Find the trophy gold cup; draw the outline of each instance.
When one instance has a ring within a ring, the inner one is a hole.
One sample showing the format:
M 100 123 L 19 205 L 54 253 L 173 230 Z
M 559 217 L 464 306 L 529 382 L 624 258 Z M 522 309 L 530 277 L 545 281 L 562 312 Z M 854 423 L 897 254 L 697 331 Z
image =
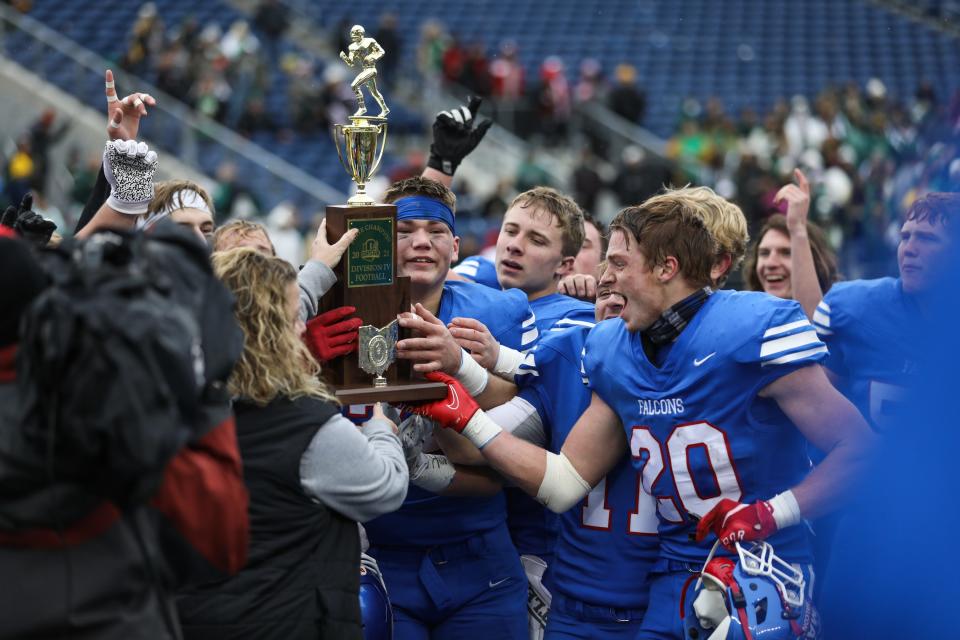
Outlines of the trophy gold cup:
M 362 25 L 351 28 L 349 52 L 341 52 L 340 57 L 351 67 L 359 65 L 362 69 L 351 84 L 359 106 L 347 125 L 334 124 L 333 136 L 341 164 L 356 185 L 356 194 L 349 198 L 346 205 L 329 205 L 326 210 L 328 240 L 334 242 L 350 229 L 358 229 L 359 233 L 334 271 L 338 282 L 320 301 L 322 311 L 346 305 L 356 307 L 358 316 L 367 323 L 359 329 L 359 354 L 336 360 L 324 368 L 340 402 L 348 405 L 438 399 L 446 396 L 446 385 L 413 379 L 409 361 L 396 361 L 396 344 L 403 336 L 397 320 L 398 313 L 410 310 L 409 278 L 397 274 L 397 249 L 396 206 L 376 203 L 366 192 L 366 185 L 379 167 L 385 148 L 389 109 L 378 89 L 376 63 L 386 52 L 373 38 L 366 37 Z M 381 110 L 377 116 L 368 115 L 363 93 L 364 87 Z

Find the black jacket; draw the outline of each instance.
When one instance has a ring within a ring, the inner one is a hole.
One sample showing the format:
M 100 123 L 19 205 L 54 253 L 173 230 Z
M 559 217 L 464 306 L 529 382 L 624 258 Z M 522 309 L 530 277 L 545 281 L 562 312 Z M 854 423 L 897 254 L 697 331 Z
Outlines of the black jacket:
M 185 638 L 312 639 L 360 640 L 362 636 L 359 606 L 359 569 L 360 549 L 357 523 L 313 500 L 301 487 L 300 459 L 319 428 L 338 411 L 334 405 L 313 398 L 278 399 L 263 407 L 238 401 L 234 406 L 239 444 L 250 501 L 250 552 L 247 566 L 234 578 L 205 585 L 182 594 L 178 602 Z

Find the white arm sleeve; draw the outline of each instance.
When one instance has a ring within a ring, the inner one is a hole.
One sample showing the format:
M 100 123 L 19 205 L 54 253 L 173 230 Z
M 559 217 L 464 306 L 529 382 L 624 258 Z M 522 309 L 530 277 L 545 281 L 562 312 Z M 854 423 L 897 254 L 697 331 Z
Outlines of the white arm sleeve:
M 590 485 L 583 479 L 563 453 L 557 454 L 547 452 L 546 468 L 543 480 L 538 490 L 536 498 L 543 505 L 555 513 L 562 514 L 574 506 L 588 494 L 591 489 Z
M 516 396 L 509 401 L 486 412 L 489 418 L 499 425 L 506 431 L 511 433 L 517 437 L 543 448 L 547 446 L 547 436 L 540 416 L 532 404 L 523 398 Z

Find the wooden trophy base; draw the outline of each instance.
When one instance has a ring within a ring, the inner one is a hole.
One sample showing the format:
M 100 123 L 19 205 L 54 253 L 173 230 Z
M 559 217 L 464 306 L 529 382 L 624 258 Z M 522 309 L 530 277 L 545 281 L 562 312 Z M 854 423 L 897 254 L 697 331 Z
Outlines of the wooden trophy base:
M 447 396 L 447 388 L 445 384 L 423 380 L 421 381 L 406 381 L 381 387 L 365 386 L 352 386 L 336 387 L 335 393 L 338 400 L 344 405 L 372 404 L 376 402 L 386 402 L 390 403 L 403 402 L 417 402 L 441 399 Z
M 334 271 L 338 282 L 320 301 L 321 313 L 344 305 L 357 308 L 356 314 L 365 324 L 380 328 L 395 320 L 400 312 L 410 310 L 409 278 L 397 276 L 396 207 L 392 205 L 338 206 L 327 206 L 326 213 L 328 241 L 333 244 L 350 228 L 361 227 L 361 232 Z M 409 360 L 397 360 L 383 373 L 388 383 L 378 388 L 373 385 L 374 376 L 360 368 L 357 354 L 352 354 L 327 364 L 324 368 L 324 376 L 334 388 L 337 399 L 344 405 L 370 404 L 378 402 L 412 402 L 441 399 L 447 395 L 446 384 L 415 378 Z M 398 339 L 409 337 L 409 333 L 401 327 Z

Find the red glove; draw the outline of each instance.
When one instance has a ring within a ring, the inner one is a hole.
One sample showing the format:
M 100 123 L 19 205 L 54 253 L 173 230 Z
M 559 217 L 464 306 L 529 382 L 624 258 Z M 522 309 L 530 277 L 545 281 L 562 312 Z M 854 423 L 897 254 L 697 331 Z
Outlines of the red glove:
M 778 530 L 773 514 L 773 509 L 767 501 L 758 501 L 751 504 L 744 504 L 727 499 L 723 499 L 700 520 L 697 526 L 696 541 L 701 542 L 712 532 L 716 534 L 723 546 L 733 552 L 735 543 L 761 540 L 770 536 Z
M 425 374 L 427 380 L 446 383 L 447 387 L 447 396 L 443 399 L 415 405 L 408 405 L 407 409 L 414 413 L 430 418 L 445 428 L 453 429 L 459 433 L 461 432 L 480 407 L 472 397 L 455 378 L 438 371 Z
M 337 357 L 349 354 L 357 350 L 358 346 L 358 329 L 364 322 L 359 318 L 343 319 L 356 312 L 356 307 L 344 306 L 332 310 L 314 317 L 307 322 L 304 340 L 313 355 L 321 362 L 327 362 Z

